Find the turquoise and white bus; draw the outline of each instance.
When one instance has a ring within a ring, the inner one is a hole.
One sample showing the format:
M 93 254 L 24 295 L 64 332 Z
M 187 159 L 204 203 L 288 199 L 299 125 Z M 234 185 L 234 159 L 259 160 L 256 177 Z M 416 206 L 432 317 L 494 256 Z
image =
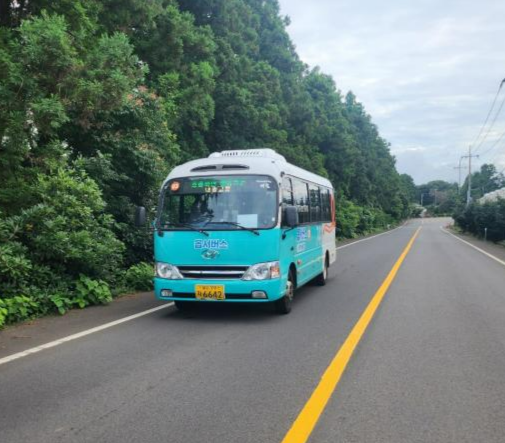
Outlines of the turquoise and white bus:
M 273 303 L 278 313 L 290 313 L 294 290 L 312 280 L 323 286 L 327 280 L 329 266 L 336 260 L 334 200 L 332 184 L 329 180 L 288 163 L 283 156 L 270 149 L 213 152 L 208 158 L 191 161 L 173 169 L 163 184 L 160 195 L 154 235 L 156 274 L 154 280 L 156 297 L 162 300 L 173 300 L 180 310 L 192 308 L 195 303 Z

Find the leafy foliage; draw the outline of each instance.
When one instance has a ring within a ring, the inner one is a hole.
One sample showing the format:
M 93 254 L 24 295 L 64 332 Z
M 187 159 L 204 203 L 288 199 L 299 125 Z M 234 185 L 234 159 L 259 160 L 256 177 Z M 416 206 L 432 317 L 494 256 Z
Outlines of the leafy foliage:
M 342 95 L 331 77 L 300 62 L 286 29 L 290 19 L 280 16 L 278 0 L 153 0 L 148 2 L 137 0 L 75 0 L 23 2 L 0 0 L 0 183 L 0 315 L 0 322 L 55 311 L 62 313 L 71 308 L 108 302 L 111 288 L 133 288 L 147 291 L 151 286 L 152 237 L 149 230 L 131 227 L 135 205 L 145 205 L 153 215 L 160 183 L 175 164 L 219 150 L 258 147 L 274 148 L 295 164 L 330 178 L 336 188 L 339 235 L 351 237 L 383 228 L 408 216 L 415 191 L 410 177 L 398 174 L 388 144 L 352 92 Z M 25 299 L 12 301 L 29 293 L 36 308 Z
M 80 275 L 76 283 L 76 289 L 75 291 L 76 295 L 75 300 L 79 307 L 82 308 L 90 304 L 108 304 L 112 299 L 111 292 L 107 283 L 100 280 L 94 280 L 82 275 Z
M 16 321 L 23 320 L 30 317 L 37 312 L 38 305 L 34 299 L 23 295 L 19 295 L 12 298 L 7 299 L 3 300 L 4 307 L 6 311 L 6 318 L 8 322 L 12 323 Z
M 423 206 L 427 209 L 429 214 L 439 216 L 456 214 L 460 216 L 465 208 L 464 204 L 467 198 L 468 184 L 468 176 L 459 190 L 457 183 L 451 183 L 441 180 L 435 180 L 417 187 L 415 202 L 423 202 Z M 490 164 L 483 164 L 479 170 L 472 173 L 471 197 L 472 201 L 477 201 L 486 194 L 505 187 L 505 176 L 501 173 L 497 173 L 495 166 Z
M 131 266 L 125 273 L 124 281 L 128 288 L 138 290 L 148 291 L 153 289 L 153 268 L 152 264 L 142 262 L 138 264 Z
M 505 199 L 499 199 L 494 202 L 486 202 L 482 204 L 477 202 L 472 204 L 466 209 L 461 208 L 454 216 L 456 223 L 463 231 L 471 233 L 479 237 L 484 237 L 487 228 L 487 238 L 492 241 L 497 242 L 505 240 Z
M 481 170 L 472 173 L 471 192 L 471 196 L 473 200 L 480 199 L 483 195 L 496 190 L 505 187 L 505 176 L 501 173 L 497 173 L 495 165 L 489 164 L 483 164 L 480 169 Z M 461 195 L 466 196 L 468 188 L 468 176 L 461 188 Z

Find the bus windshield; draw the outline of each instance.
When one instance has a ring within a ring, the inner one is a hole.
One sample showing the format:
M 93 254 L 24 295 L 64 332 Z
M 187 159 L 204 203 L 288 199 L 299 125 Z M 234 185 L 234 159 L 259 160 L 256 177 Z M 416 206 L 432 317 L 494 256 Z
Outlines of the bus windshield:
M 170 180 L 163 188 L 157 226 L 162 229 L 185 229 L 226 230 L 248 228 L 253 229 L 267 229 L 276 226 L 278 210 L 278 187 L 273 177 L 258 175 L 234 175 L 232 176 L 222 176 L 190 177 Z

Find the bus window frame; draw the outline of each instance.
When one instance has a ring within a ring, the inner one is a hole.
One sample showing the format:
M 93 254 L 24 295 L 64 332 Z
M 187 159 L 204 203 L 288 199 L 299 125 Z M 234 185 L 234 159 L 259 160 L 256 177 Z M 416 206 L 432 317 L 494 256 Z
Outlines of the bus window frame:
M 319 188 L 320 201 L 321 209 L 320 213 L 322 218 L 323 213 L 322 209 L 322 205 L 321 190 L 325 190 L 329 191 L 329 211 L 330 219 L 328 220 L 312 221 L 312 220 L 298 224 L 301 226 L 321 224 L 334 223 L 335 219 L 334 196 L 334 189 L 327 186 L 316 183 L 312 181 L 308 180 L 290 174 L 286 174 L 282 176 L 283 181 L 286 177 L 290 179 L 292 196 L 293 200 L 293 204 L 297 207 L 295 197 L 295 192 L 293 184 L 293 179 L 298 180 L 302 182 L 306 185 L 308 194 L 309 218 L 311 217 L 311 213 L 310 186 L 311 184 Z M 281 222 L 281 227 L 284 226 L 282 220 Z M 282 183 L 281 188 L 282 190 Z
M 174 177 L 167 180 L 161 188 L 158 200 L 158 205 L 156 213 L 155 225 L 155 229 L 159 231 L 172 231 L 179 232 L 192 231 L 192 229 L 182 227 L 162 228 L 160 224 L 160 211 L 163 209 L 165 200 L 166 192 L 173 181 L 181 180 L 191 178 L 218 177 L 222 175 L 210 174 L 205 175 L 191 175 L 180 177 Z M 278 227 L 279 221 L 279 216 L 280 188 L 279 184 L 276 178 L 267 174 L 260 174 L 251 173 L 247 174 L 224 174 L 221 176 L 227 176 L 241 177 L 246 176 L 267 177 L 271 179 L 275 185 L 277 208 L 275 212 L 275 220 L 271 227 L 264 228 L 254 228 L 255 231 L 261 231 L 274 229 Z M 228 228 L 215 228 L 205 227 L 205 231 L 239 231 L 242 230 L 236 227 Z

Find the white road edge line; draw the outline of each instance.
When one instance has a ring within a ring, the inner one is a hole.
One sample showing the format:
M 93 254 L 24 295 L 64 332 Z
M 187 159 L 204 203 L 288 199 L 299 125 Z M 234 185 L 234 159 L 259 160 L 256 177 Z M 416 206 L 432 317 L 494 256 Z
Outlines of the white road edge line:
M 166 308 L 171 306 L 175 303 L 171 302 L 164 305 L 154 308 L 126 317 L 95 327 L 51 342 L 46 343 L 12 355 L 0 359 L 0 365 L 7 363 L 12 361 L 62 344 L 121 324 Z M 384 235 L 389 234 L 404 226 L 404 224 L 391 230 L 344 245 L 336 248 L 337 249 L 342 249 L 356 244 L 365 241 Z
M 76 339 L 110 328 L 115 326 L 135 319 L 172 306 L 175 303 L 171 302 L 166 304 L 140 312 L 105 324 L 74 334 L 31 348 L 27 350 L 10 355 L 0 359 L 0 365 L 4 364 L 41 351 L 46 349 L 51 348 Z
M 440 227 L 441 230 L 447 234 L 466 244 L 492 259 L 504 266 L 505 266 L 505 261 L 502 260 L 491 254 L 476 246 L 469 242 L 464 240 L 443 228 L 444 227 Z
M 336 248 L 337 250 L 345 248 L 371 239 L 384 235 L 389 234 L 405 226 L 405 224 L 402 225 L 397 227 L 391 230 L 362 239 L 343 245 Z

